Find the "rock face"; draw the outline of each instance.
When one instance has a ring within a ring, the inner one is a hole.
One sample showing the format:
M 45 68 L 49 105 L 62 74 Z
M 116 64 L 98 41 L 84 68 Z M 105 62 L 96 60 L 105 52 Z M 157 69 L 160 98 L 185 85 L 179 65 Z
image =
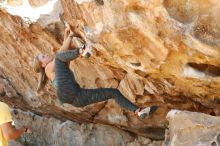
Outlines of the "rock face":
M 19 6 L 23 4 L 23 0 L 15 0 L 17 1 L 11 0 L 2 0 L 2 2 L 6 2 L 8 6 L 9 5 L 15 7 L 15 6 Z
M 52 116 L 62 120 L 65 119 L 78 122 L 90 122 L 109 125 L 118 127 L 139 135 L 156 139 L 164 139 L 165 126 L 167 122 L 165 118 L 167 113 L 170 109 L 174 109 L 195 111 L 218 116 L 220 115 L 219 107 L 220 101 L 220 53 L 219 36 L 220 29 L 219 16 L 220 0 L 193 0 L 189 1 L 169 0 L 120 0 L 116 1 L 100 0 L 63 0 L 58 2 L 48 14 L 43 14 L 34 22 L 22 20 L 19 16 L 12 16 L 4 10 L 0 10 L 0 78 L 1 84 L 0 89 L 1 93 L 0 100 L 6 102 L 12 106 L 25 110 L 29 110 L 37 114 Z M 49 82 L 44 92 L 36 95 L 37 75 L 31 67 L 33 58 L 38 54 L 43 52 L 52 55 L 53 48 L 60 48 L 63 38 L 64 25 L 62 21 L 71 22 L 79 19 L 87 37 L 88 46 L 92 48 L 93 55 L 89 59 L 79 58 L 71 62 L 71 67 L 77 80 L 81 87 L 86 88 L 110 87 L 117 88 L 131 101 L 140 106 L 156 105 L 161 106 L 154 115 L 142 121 L 138 119 L 135 115 L 121 108 L 112 99 L 101 103 L 95 104 L 82 108 L 77 108 L 68 104 L 60 105 L 55 94 L 55 91 Z M 43 0 L 35 3 L 30 2 L 33 7 L 39 8 L 53 1 L 47 1 Z M 54 18 L 47 21 L 48 15 Z M 24 3 L 28 1 L 20 1 Z
M 120 146 L 118 145 L 125 146 L 138 146 L 142 145 L 151 146 L 151 145 L 156 146 L 160 146 L 162 142 L 160 141 L 152 141 L 149 139 L 140 136 L 136 137 L 132 134 L 119 129 L 118 128 L 100 124 L 84 123 L 78 123 L 70 121 L 61 121 L 54 118 L 41 117 L 30 112 L 23 112 L 19 110 L 13 110 L 13 114 L 15 125 L 19 127 L 23 125 L 31 125 L 33 129 L 32 128 L 33 133 L 29 134 L 28 133 L 24 134 L 22 138 L 18 140 L 25 145 L 32 146 L 38 145 L 41 146 Z
M 182 111 L 173 110 L 168 113 L 167 118 L 169 122 L 169 131 L 167 131 L 167 136 L 164 143 L 164 146 L 219 146 L 220 144 L 220 118 L 204 114 Z

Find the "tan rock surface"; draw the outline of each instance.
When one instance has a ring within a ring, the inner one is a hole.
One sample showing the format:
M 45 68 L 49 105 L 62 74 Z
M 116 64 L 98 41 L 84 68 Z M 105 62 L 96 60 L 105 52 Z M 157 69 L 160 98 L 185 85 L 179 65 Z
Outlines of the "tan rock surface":
M 58 118 L 84 122 L 91 122 L 107 124 L 116 126 L 146 137 L 150 137 L 156 139 L 163 139 L 166 121 L 165 117 L 167 112 L 171 109 L 175 109 L 196 111 L 219 116 L 220 79 L 219 40 L 219 10 L 220 2 L 217 0 L 206 0 L 202 1 L 196 0 L 188 1 L 150 0 L 146 1 L 140 0 L 104 1 L 94 0 L 62 0 L 61 3 L 64 11 L 63 16 L 64 20 L 69 22 L 75 19 L 83 20 L 86 35 L 91 46 L 93 46 L 93 56 L 89 59 L 77 59 L 70 64 L 81 87 L 87 88 L 108 87 L 117 87 L 130 100 L 140 106 L 155 105 L 160 106 L 159 110 L 149 118 L 142 121 L 138 119 L 131 113 L 123 110 L 112 100 L 82 108 L 76 108 L 67 104 L 59 105 L 54 90 L 49 83 L 43 94 L 37 95 L 35 91 L 37 84 L 37 74 L 35 74 L 31 67 L 33 57 L 38 54 L 44 52 L 51 54 L 51 50 L 60 46 L 64 26 L 60 22 L 58 27 L 53 27 L 53 24 L 39 23 L 32 24 L 22 21 L 20 17 L 12 16 L 2 10 L 0 12 L 0 65 L 1 77 L 11 84 L 16 92 L 16 96 L 9 99 L 7 95 L 1 96 L 1 100 L 5 101 L 12 105 L 24 110 L 28 109 L 42 114 L 54 116 Z
M 23 0 L 2 0 L 8 4 L 6 5 L 15 6 L 13 7 L 19 6 L 23 4 Z
M 173 110 L 168 113 L 167 118 L 169 122 L 169 130 L 167 130 L 167 135 L 164 144 L 164 146 L 216 146 L 220 145 L 220 126 L 219 128 L 220 121 L 219 117 L 216 117 L 200 113 L 183 111 Z
M 43 5 L 45 4 L 50 0 L 36 0 L 38 1 L 34 0 L 28 0 L 28 1 L 32 7 L 38 7 Z

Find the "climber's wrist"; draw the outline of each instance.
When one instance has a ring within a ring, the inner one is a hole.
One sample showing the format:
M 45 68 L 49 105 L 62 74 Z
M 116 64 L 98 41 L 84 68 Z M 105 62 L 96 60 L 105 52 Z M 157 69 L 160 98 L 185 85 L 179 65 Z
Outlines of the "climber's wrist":
M 73 38 L 75 36 L 73 35 L 68 35 L 68 37 Z

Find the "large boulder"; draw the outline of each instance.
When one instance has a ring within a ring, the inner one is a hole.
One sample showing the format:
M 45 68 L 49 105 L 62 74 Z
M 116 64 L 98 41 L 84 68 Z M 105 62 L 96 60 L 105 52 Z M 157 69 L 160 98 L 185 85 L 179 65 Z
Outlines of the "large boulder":
M 165 138 L 164 146 L 219 146 L 220 144 L 220 118 L 200 113 L 194 112 L 181 111 L 175 110 L 173 110 L 168 113 L 167 118 L 169 122 L 169 128 L 167 131 L 166 140 Z

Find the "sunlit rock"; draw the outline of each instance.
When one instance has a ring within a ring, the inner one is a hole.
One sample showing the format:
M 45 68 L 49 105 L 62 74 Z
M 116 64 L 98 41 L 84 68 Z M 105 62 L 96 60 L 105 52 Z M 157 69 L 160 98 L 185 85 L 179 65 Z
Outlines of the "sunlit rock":
M 219 128 L 220 121 L 219 117 L 215 117 L 208 115 L 203 114 L 194 112 L 178 111 L 173 110 L 168 113 L 167 118 L 169 122 L 169 130 L 167 130 L 166 140 L 165 138 L 164 146 L 184 146 L 188 145 L 193 146 L 218 146 L 220 143 L 220 135 L 219 131 L 220 127 Z
M 118 127 L 135 134 L 154 139 L 164 139 L 164 133 L 167 122 L 166 114 L 172 109 L 195 111 L 212 115 L 219 116 L 220 92 L 220 82 L 219 17 L 219 8 L 220 2 L 216 0 L 163 0 L 123 0 L 119 1 L 97 0 L 91 0 L 31 1 L 23 0 L 22 5 L 11 6 L 3 2 L 0 14 L 0 76 L 7 81 L 1 83 L 0 99 L 16 107 L 45 115 L 49 115 L 61 119 L 65 119 L 82 123 L 89 122 L 107 124 Z M 69 104 L 60 105 L 55 92 L 49 81 L 43 93 L 36 94 L 37 75 L 31 67 L 34 56 L 40 53 L 46 53 L 53 55 L 55 49 L 60 47 L 63 41 L 64 23 L 79 22 L 79 27 L 84 30 L 88 45 L 93 55 L 89 58 L 79 58 L 71 62 L 70 67 L 73 71 L 77 81 L 82 88 L 118 88 L 126 98 L 138 106 L 143 107 L 157 104 L 159 108 L 153 115 L 141 121 L 133 113 L 121 108 L 113 99 L 81 108 L 77 108 Z M 16 94 L 11 98 L 6 93 L 4 87 L 12 87 Z

